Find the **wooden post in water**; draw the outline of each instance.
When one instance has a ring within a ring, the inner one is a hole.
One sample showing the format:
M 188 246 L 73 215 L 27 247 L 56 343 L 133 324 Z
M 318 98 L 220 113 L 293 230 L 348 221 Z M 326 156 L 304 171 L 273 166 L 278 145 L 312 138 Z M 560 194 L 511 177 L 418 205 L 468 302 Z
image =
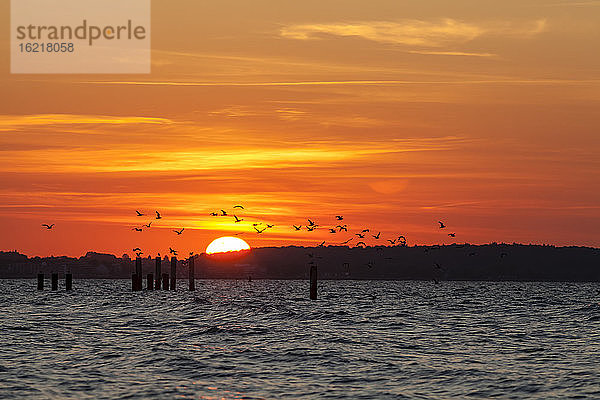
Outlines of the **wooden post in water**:
M 167 273 L 163 273 L 162 276 L 163 291 L 164 290 L 169 290 L 169 276 Z
M 175 257 L 171 257 L 171 264 L 170 277 L 171 275 L 170 282 L 170 290 L 176 290 L 176 280 L 177 280 L 176 276 L 177 262 L 177 258 Z
M 141 257 L 137 257 L 135 263 L 135 282 L 132 282 L 132 286 L 134 291 L 138 291 L 142 290 L 142 261 Z
M 57 291 L 58 289 L 58 273 L 52 273 L 51 278 L 51 290 L 53 291 Z
M 154 286 L 154 281 L 153 274 L 151 273 L 149 274 L 147 274 L 147 290 L 153 290 Z
M 161 259 L 158 255 L 155 259 L 155 278 L 156 276 L 155 285 L 155 290 L 160 290 L 161 288 L 161 276 L 162 278 L 161 269 Z
M 189 257 L 188 265 L 189 269 L 188 277 L 189 283 L 189 290 L 191 291 L 195 291 L 195 276 L 194 259 L 192 255 L 191 257 Z
M 310 270 L 310 299 L 312 300 L 316 300 L 317 298 L 317 265 L 311 265 Z
M 68 273 L 66 274 L 65 275 L 65 283 L 66 291 L 71 291 L 72 289 L 72 273 Z
M 138 277 L 136 273 L 132 274 L 132 291 L 137 291 L 138 283 Z
M 37 278 L 37 290 L 44 290 L 44 274 L 42 273 L 38 273 Z

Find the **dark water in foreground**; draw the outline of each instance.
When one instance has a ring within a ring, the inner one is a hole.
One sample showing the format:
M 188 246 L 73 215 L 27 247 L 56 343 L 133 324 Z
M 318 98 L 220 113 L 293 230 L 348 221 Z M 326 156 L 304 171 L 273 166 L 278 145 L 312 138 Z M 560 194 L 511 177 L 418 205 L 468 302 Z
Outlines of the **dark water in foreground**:
M 198 289 L 193 293 L 184 290 L 184 281 L 179 292 L 131 293 L 129 281 L 74 281 L 75 292 L 35 292 L 35 281 L 0 281 L 0 398 L 201 398 L 205 399 L 270 398 L 491 398 L 600 398 L 600 283 L 505 283 L 443 282 L 335 281 L 320 282 L 320 300 L 307 301 L 308 283 L 299 281 L 197 281 Z

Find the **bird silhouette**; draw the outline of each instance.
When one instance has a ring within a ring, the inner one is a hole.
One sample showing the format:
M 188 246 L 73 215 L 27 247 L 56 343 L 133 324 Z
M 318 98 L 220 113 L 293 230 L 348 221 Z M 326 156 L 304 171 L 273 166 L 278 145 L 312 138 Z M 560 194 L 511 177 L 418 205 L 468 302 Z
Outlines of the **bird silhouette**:
M 169 248 L 169 253 L 174 255 L 177 256 L 177 251 L 173 249 L 170 247 Z
M 453 233 L 448 233 L 448 236 L 453 237 L 453 238 L 456 237 L 456 233 L 452 232 Z
M 342 244 L 346 244 L 353 240 L 355 238 L 351 238 L 341 243 Z
M 316 226 L 315 222 L 309 219 L 307 219 L 309 223 L 309 226 Z
M 252 226 L 255 227 L 260 225 L 263 223 L 253 223 Z
M 141 252 L 141 249 L 139 247 L 135 247 L 137 248 L 132 249 L 132 251 L 137 252 Z
M 140 256 L 144 253 L 140 252 L 137 252 L 136 255 L 138 257 L 142 257 Z
M 366 243 L 362 241 L 358 242 L 354 245 L 357 246 L 357 247 L 361 245 L 362 245 L 366 247 Z
M 268 228 L 272 228 L 275 226 L 272 224 L 266 224 L 266 227 Z
M 303 226 L 299 226 L 293 225 L 293 227 L 295 230 L 296 231 L 300 231 L 302 227 Z
M 396 241 L 396 239 L 392 240 L 388 239 L 387 241 L 391 243 L 393 245 L 395 245 Z
M 307 230 L 310 231 L 314 231 L 316 228 L 316 226 L 312 226 L 308 225 L 310 226 L 306 226 Z
M 347 232 L 347 225 L 345 224 L 343 225 L 338 225 L 335 227 L 339 229 L 339 232 L 343 231 L 342 230 Z
M 156 215 L 156 219 L 160 219 L 162 218 L 160 213 L 157 211 L 155 211 Z
M 179 231 L 175 230 L 172 231 L 174 232 L 178 235 L 181 235 L 183 233 L 184 229 L 185 228 L 181 228 Z
M 381 231 L 380 233 L 379 231 L 377 235 L 372 235 L 373 238 L 378 239 L 380 238 Z
M 135 211 L 138 217 L 139 216 L 143 216 L 146 214 L 141 213 L 141 212 L 137 210 Z
M 244 207 L 240 205 L 236 205 L 234 206 L 233 207 L 233 208 L 237 208 L 244 209 Z
M 360 233 L 356 233 L 354 234 L 360 238 L 364 238 L 365 236 L 364 234 Z
M 371 231 L 368 229 L 364 229 L 363 228 L 362 233 L 369 232 Z
M 319 247 L 324 247 L 325 243 L 325 241 L 321 242 L 318 246 Z
M 258 228 L 254 227 L 254 228 L 258 234 L 260 234 L 266 230 L 268 228 L 264 228 L 260 230 Z
M 406 240 L 405 236 L 401 235 L 397 238 L 397 240 L 406 242 Z
M 53 228 L 55 224 L 42 224 L 42 226 L 49 230 L 52 229 L 53 229 Z
M 234 213 L 235 222 L 238 223 L 244 220 L 242 217 L 242 219 L 238 218 Z
M 213 216 L 218 216 L 220 215 L 216 212 L 211 212 L 210 215 Z
M 329 233 L 333 234 L 337 233 L 336 229 L 330 228 L 329 231 Z
M 221 216 L 226 216 L 228 215 L 226 211 L 222 209 L 220 210 L 221 212 Z
M 439 225 L 440 225 L 439 228 L 441 229 L 446 228 L 446 226 L 442 221 L 438 221 Z
M 131 229 L 134 230 L 138 232 L 142 232 L 143 231 L 142 228 L 138 228 L 136 227 Z
M 152 221 L 151 221 L 147 224 L 143 225 L 143 227 L 145 227 L 150 228 L 151 226 Z
M 340 221 L 344 219 L 344 217 L 340 215 L 336 215 L 336 220 L 339 220 Z

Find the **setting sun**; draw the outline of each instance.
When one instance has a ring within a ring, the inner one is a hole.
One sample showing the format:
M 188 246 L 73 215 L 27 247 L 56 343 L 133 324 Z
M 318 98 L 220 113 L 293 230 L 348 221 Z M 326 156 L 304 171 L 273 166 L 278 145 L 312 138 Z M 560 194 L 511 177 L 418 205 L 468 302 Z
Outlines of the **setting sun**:
M 207 254 L 221 253 L 228 252 L 232 252 L 244 250 L 249 250 L 250 246 L 243 240 L 239 238 L 233 237 L 221 237 L 214 240 L 207 246 L 206 251 Z

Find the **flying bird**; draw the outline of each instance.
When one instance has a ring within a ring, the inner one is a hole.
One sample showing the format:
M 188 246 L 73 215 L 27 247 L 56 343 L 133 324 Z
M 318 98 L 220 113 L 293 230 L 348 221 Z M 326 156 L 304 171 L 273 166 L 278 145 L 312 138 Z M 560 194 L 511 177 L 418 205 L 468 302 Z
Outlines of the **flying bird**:
M 221 216 L 226 216 L 228 215 L 226 211 L 222 209 L 220 210 L 221 212 Z
M 379 231 L 377 235 L 372 235 L 373 238 L 378 239 L 380 238 L 381 231 L 380 233 Z
M 336 228 L 338 228 L 341 233 L 342 230 L 347 232 L 347 226 L 346 224 L 344 225 L 337 225 Z
M 266 227 L 268 228 L 272 228 L 275 226 L 272 224 L 266 224 Z
M 213 216 L 218 216 L 220 215 L 216 212 L 211 212 L 210 215 Z
M 142 232 L 143 231 L 142 228 L 139 228 L 135 227 L 137 228 L 132 228 L 132 230 L 134 230 L 138 232 Z
M 306 226 L 307 230 L 310 231 L 314 231 L 316 228 L 316 226 Z
M 336 229 L 330 228 L 329 230 L 329 234 L 330 233 L 334 234 L 337 233 Z
M 156 219 L 160 219 L 162 218 L 160 213 L 157 211 L 155 211 L 156 215 Z
M 446 226 L 442 221 L 438 221 L 439 225 L 440 225 L 439 228 L 441 229 L 446 228 Z
M 144 253 L 140 252 L 137 252 L 136 255 L 136 257 L 142 257 L 140 256 Z
M 295 230 L 296 231 L 300 231 L 302 227 L 303 226 L 299 226 L 293 225 L 293 226 Z
M 141 213 L 141 212 L 137 210 L 135 211 L 138 217 L 139 216 L 143 216 L 146 214 Z
M 325 241 L 321 242 L 318 246 L 319 247 L 323 247 L 325 245 Z
M 388 239 L 387 241 L 391 243 L 393 245 L 395 245 L 396 241 L 396 239 L 392 240 Z
M 177 256 L 177 251 L 173 249 L 170 247 L 169 248 L 169 253 L 173 254 L 173 255 Z
M 268 228 L 264 228 L 260 230 L 258 228 L 254 227 L 254 228 L 258 234 L 260 234 L 266 230 Z
M 143 227 L 145 227 L 150 228 L 151 226 L 152 221 L 151 221 L 147 224 L 143 225 Z
M 132 251 L 137 252 L 141 252 L 141 249 L 139 247 L 135 247 L 137 248 L 132 249 Z
M 364 238 L 365 236 L 364 234 L 360 233 L 356 233 L 354 234 L 360 238 Z
M 244 209 L 244 207 L 240 205 L 236 205 L 234 206 L 233 207 L 233 208 L 237 208 Z
M 42 224 L 42 226 L 49 230 L 53 228 L 55 224 Z
M 172 231 L 174 232 L 178 235 L 181 235 L 183 233 L 184 229 L 185 228 L 181 228 L 179 231 L 175 230 Z
M 263 223 L 253 223 L 252 226 L 255 227 L 260 225 Z
M 307 219 L 309 223 L 309 226 L 316 226 L 315 222 L 309 219 Z
M 366 243 L 362 241 L 358 242 L 354 245 L 357 246 L 357 247 L 361 245 L 362 245 L 366 247 Z
M 336 215 L 336 220 L 339 220 L 340 221 L 344 219 L 344 217 L 340 215 Z
M 241 219 L 239 218 L 234 214 L 235 221 L 236 223 L 240 222 L 244 220 L 243 218 Z
M 362 232 L 363 233 L 371 231 L 368 229 L 363 229 Z
M 453 238 L 456 237 L 456 233 L 452 232 L 453 233 L 448 233 L 448 236 L 453 237 Z

